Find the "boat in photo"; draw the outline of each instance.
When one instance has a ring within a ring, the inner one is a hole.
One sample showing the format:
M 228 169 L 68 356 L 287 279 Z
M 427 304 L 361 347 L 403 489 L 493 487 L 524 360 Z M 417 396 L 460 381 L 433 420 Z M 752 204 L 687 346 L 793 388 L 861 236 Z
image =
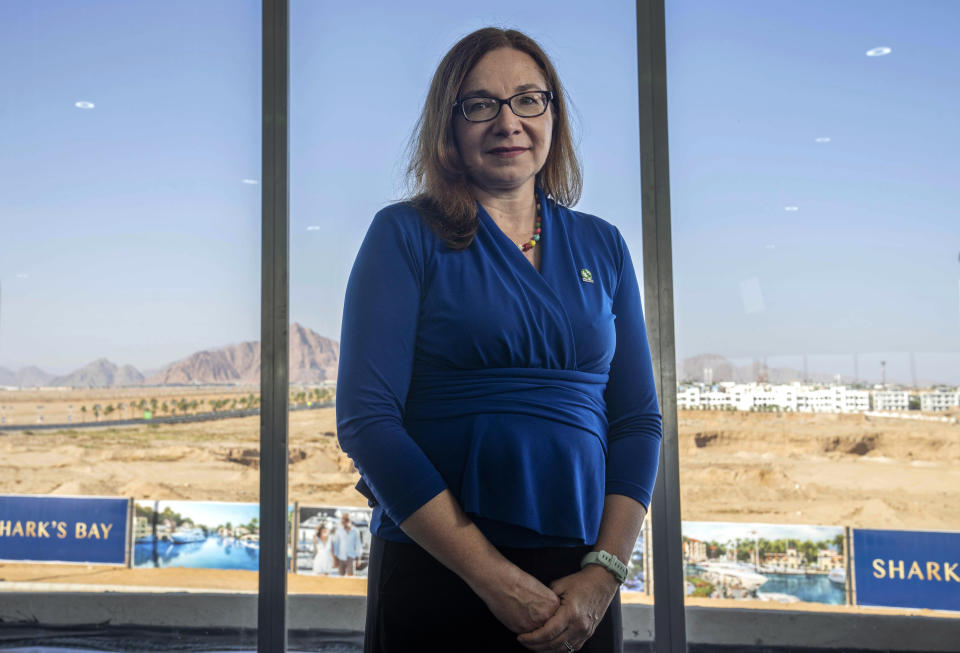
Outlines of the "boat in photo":
M 846 580 L 846 576 L 845 569 L 841 567 L 837 567 L 830 571 L 828 577 L 831 582 L 837 585 L 841 586 L 845 586 Z
M 716 585 L 724 585 L 745 590 L 749 592 L 754 591 L 768 581 L 767 577 L 754 571 L 752 567 L 732 562 L 706 561 L 697 564 L 703 571 L 701 575 L 707 581 Z
M 183 544 L 195 542 L 202 542 L 206 540 L 206 536 L 203 530 L 199 528 L 188 528 L 175 531 L 171 535 L 172 541 L 176 544 Z

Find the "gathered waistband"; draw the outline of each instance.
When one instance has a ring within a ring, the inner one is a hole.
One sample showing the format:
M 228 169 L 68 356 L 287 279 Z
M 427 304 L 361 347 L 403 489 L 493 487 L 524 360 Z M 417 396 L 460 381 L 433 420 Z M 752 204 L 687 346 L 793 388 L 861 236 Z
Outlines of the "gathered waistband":
M 417 371 L 413 376 L 407 398 L 405 418 L 415 420 L 448 419 L 480 414 L 519 415 L 544 419 L 588 430 L 604 441 L 607 428 L 606 409 L 603 395 L 609 375 L 571 370 L 561 370 L 538 368 L 488 368 L 483 370 Z

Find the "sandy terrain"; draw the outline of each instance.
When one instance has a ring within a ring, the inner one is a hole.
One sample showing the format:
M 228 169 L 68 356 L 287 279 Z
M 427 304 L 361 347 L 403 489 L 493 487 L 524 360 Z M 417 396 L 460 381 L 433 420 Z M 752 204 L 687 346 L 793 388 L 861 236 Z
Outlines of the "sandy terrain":
M 683 520 L 841 525 L 859 527 L 960 530 L 960 425 L 851 415 L 681 411 L 679 439 Z M 0 493 L 130 496 L 139 499 L 170 499 L 258 501 L 259 483 L 257 463 L 259 418 L 253 417 L 183 424 L 163 424 L 50 431 L 45 430 L 0 432 Z M 352 489 L 357 479 L 350 460 L 337 447 L 333 408 L 290 412 L 290 499 L 306 504 L 363 506 L 367 502 Z M 126 391 L 2 392 L 0 402 L 9 414 L 26 415 L 42 401 L 48 423 L 70 404 L 103 405 L 147 397 L 140 388 Z M 247 390 L 230 393 L 170 388 L 150 390 L 149 396 L 193 399 L 247 396 Z
M 259 495 L 259 416 L 184 424 L 164 424 L 67 430 L 0 433 L 0 493 L 72 495 L 127 496 L 139 499 L 170 499 L 257 502 Z M 348 457 L 340 451 L 335 438 L 335 420 L 333 408 L 290 413 L 290 498 L 305 504 L 366 506 L 366 500 L 352 489 L 358 478 Z
M 960 530 L 960 425 L 848 415 L 812 415 L 681 411 L 679 439 L 683 520 L 787 523 L 886 528 Z M 259 483 L 257 464 L 259 417 L 250 417 L 197 423 L 27 432 L 0 432 L 0 493 L 127 496 L 139 499 L 258 501 Z M 132 569 L 80 565 L 0 564 L 0 587 L 7 589 L 107 588 L 172 588 L 256 591 L 257 576 L 255 572 L 182 569 Z M 350 461 L 337 446 L 333 408 L 290 413 L 290 499 L 309 505 L 367 505 L 353 487 L 357 478 Z M 292 593 L 364 594 L 365 580 L 290 576 L 289 586 Z M 0 392 L 0 405 L 25 404 L 16 410 L 27 415 L 38 397 Z M 879 609 L 791 604 L 789 609 L 884 611 Z M 118 396 L 87 391 L 86 402 L 117 403 Z M 648 603 L 653 597 L 625 592 L 624 601 Z M 736 601 L 739 607 L 778 608 L 768 603 Z M 73 397 L 59 399 L 60 405 L 80 403 Z M 228 396 L 208 393 L 187 398 Z M 898 611 L 923 615 L 928 611 Z M 170 395 L 186 396 L 183 389 Z M 703 604 L 717 606 L 715 598 Z
M 679 417 L 679 446 L 682 513 L 685 520 L 835 525 L 868 528 L 960 530 L 960 425 L 852 415 L 682 411 Z
M 8 425 L 22 425 L 26 428 L 38 424 L 94 423 L 98 421 L 94 413 L 94 405 L 100 405 L 100 420 L 134 419 L 143 417 L 142 412 L 131 406 L 143 399 L 149 404 L 151 399 L 157 399 L 156 417 L 183 414 L 173 405 L 181 399 L 198 402 L 198 409 L 188 409 L 187 414 L 210 411 L 209 404 L 215 400 L 227 400 L 228 409 L 232 400 L 259 394 L 259 386 L 241 388 L 177 387 L 83 389 L 67 389 L 0 391 L 0 414 Z M 102 414 L 109 405 L 114 409 L 108 417 Z M 167 404 L 167 412 L 162 409 L 163 403 Z

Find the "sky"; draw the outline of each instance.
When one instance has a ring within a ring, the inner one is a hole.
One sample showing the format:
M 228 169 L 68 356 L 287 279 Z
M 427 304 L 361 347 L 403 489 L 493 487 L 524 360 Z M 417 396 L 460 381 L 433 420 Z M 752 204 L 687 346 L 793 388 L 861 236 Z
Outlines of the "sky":
M 880 378 L 878 360 L 888 360 L 887 380 L 960 382 L 960 224 L 954 180 L 960 178 L 960 128 L 954 116 L 960 100 L 960 61 L 952 28 L 960 19 L 960 2 L 670 0 L 667 4 L 667 57 L 677 350 L 680 357 L 713 352 L 741 362 L 807 360 L 812 372 Z M 66 373 L 102 356 L 149 371 L 202 349 L 259 338 L 261 4 L 253 0 L 148 3 L 9 0 L 0 4 L 0 58 L 0 74 L 0 367 L 36 365 L 52 373 Z M 355 253 L 376 210 L 403 197 L 404 152 L 434 69 L 451 44 L 474 29 L 490 24 L 520 28 L 538 40 L 553 59 L 574 106 L 586 188 L 578 207 L 618 225 L 641 268 L 639 167 L 634 2 L 487 2 L 479 9 L 441 2 L 367 3 L 291 0 L 291 110 L 290 119 L 291 319 L 338 340 L 344 288 Z

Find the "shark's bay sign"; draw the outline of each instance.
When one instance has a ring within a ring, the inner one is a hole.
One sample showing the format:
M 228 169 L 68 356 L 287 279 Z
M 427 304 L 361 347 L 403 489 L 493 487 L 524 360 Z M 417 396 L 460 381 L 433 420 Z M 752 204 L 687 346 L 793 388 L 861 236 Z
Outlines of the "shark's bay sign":
M 60 497 L 15 495 L 0 495 L 0 560 L 13 561 L 125 564 L 127 551 L 126 541 L 129 506 L 129 500 L 124 498 Z
M 855 529 L 853 533 L 856 597 L 856 604 L 960 611 L 960 533 Z

